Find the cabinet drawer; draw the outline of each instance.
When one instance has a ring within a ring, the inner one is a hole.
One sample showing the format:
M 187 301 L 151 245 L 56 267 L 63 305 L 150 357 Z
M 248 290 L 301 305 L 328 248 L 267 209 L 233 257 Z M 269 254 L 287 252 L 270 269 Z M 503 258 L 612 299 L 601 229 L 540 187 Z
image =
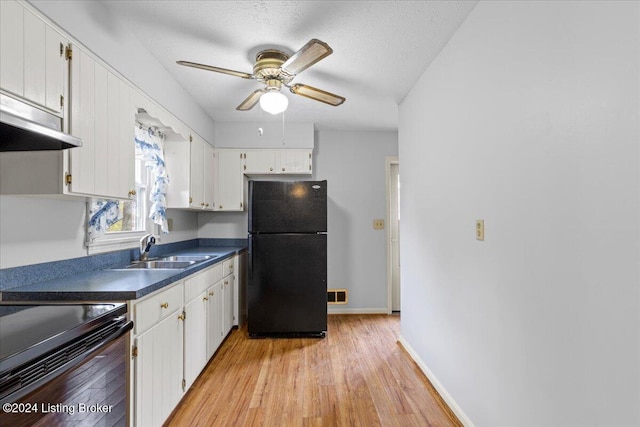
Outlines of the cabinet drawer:
M 222 270 L 223 268 L 223 276 L 221 277 L 226 277 L 229 275 L 233 274 L 234 264 L 234 257 L 231 258 L 226 260 L 225 260 L 222 265 L 223 265 Z
M 214 267 L 204 270 L 199 273 L 189 277 L 184 283 L 185 303 L 188 303 L 206 290 L 213 283 L 211 276 L 213 272 L 211 271 Z
M 183 283 L 178 283 L 170 288 L 148 298 L 134 305 L 134 326 L 136 334 L 140 334 L 166 317 L 175 312 L 182 309 L 183 303 Z
M 209 284 L 213 284 L 216 283 L 222 279 L 223 275 L 223 263 L 216 263 L 209 271 Z

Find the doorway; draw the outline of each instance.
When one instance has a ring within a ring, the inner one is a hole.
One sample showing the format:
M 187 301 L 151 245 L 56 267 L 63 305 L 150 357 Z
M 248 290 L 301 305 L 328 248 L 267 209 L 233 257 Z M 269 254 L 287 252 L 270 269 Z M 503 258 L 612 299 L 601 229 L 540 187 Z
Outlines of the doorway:
M 386 157 L 386 169 L 387 217 L 387 260 L 388 314 L 399 314 L 401 310 L 401 301 L 400 258 L 399 244 L 400 234 L 400 181 L 399 162 L 397 157 Z

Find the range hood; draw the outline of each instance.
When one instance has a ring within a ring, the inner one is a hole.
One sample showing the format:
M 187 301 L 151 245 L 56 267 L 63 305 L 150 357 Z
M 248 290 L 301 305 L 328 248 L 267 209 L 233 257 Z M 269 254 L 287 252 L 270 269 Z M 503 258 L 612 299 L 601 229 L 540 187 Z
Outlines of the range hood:
M 60 150 L 82 146 L 82 141 L 78 138 L 62 132 L 62 122 L 61 118 L 6 95 L 0 93 L 0 152 L 7 151 L 23 151 Z

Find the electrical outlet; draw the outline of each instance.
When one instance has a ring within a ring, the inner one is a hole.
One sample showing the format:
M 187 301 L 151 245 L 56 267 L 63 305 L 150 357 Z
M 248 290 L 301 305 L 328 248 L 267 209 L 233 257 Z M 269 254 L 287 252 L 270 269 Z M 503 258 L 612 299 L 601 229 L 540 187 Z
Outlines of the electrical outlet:
M 373 224 L 373 228 L 376 230 L 380 230 L 384 229 L 384 219 L 374 219 Z
M 483 241 L 484 241 L 484 221 L 485 220 L 481 219 L 480 220 L 476 220 L 476 240 Z

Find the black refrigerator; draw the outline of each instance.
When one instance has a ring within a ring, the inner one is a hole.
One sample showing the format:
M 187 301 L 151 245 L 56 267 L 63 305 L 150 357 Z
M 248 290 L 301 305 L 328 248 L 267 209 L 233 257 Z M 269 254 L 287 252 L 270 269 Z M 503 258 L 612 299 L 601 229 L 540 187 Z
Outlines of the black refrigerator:
M 325 337 L 327 327 L 327 181 L 254 181 L 249 183 L 248 230 L 249 234 L 248 329 L 250 337 L 277 336 L 281 337 L 306 336 Z

